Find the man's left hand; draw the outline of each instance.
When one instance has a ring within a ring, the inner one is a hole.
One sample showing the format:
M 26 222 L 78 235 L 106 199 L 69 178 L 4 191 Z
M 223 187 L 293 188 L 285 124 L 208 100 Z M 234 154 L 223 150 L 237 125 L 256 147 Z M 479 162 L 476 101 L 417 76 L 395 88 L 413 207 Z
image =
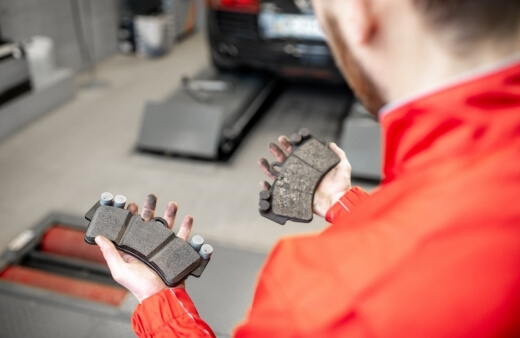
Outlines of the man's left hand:
M 110 270 L 114 280 L 126 288 L 141 302 L 145 299 L 169 287 L 162 280 L 158 274 L 136 258 L 128 254 L 118 251 L 110 240 L 102 236 L 97 236 L 95 240 L 101 250 Z M 153 194 L 149 194 L 145 201 L 141 216 L 146 222 L 154 217 L 157 200 L 157 197 Z M 163 217 L 167 222 L 169 230 L 172 230 L 178 209 L 178 205 L 174 202 L 169 202 Z M 186 216 L 183 221 L 176 236 L 186 241 L 191 231 L 194 219 L 190 216 Z M 138 214 L 138 205 L 134 202 L 128 205 L 127 209 L 134 214 Z M 175 287 L 184 288 L 184 281 Z

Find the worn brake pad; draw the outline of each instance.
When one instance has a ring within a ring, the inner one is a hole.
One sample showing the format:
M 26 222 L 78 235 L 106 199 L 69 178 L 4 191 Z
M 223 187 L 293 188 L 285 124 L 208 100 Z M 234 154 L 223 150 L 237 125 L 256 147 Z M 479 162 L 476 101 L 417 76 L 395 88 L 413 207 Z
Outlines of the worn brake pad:
M 290 137 L 293 149 L 284 163 L 273 162 L 270 167 L 270 171 L 276 178 L 268 191 L 264 190 L 260 192 L 259 210 L 261 215 L 283 225 L 288 220 L 299 222 L 310 222 L 313 217 L 313 204 L 314 192 L 324 175 L 339 163 L 340 158 L 324 144 L 312 136 L 309 130 L 305 128 Z
M 101 199 L 86 213 L 85 218 L 90 221 L 84 239 L 89 244 L 95 244 L 95 237 L 100 234 L 112 241 L 119 250 L 126 252 L 137 258 L 154 270 L 169 287 L 173 286 L 185 279 L 189 274 L 199 278 L 208 263 L 213 250 L 209 244 L 203 244 L 204 240 L 201 236 L 194 236 L 189 244 L 175 235 L 173 231 L 168 229 L 166 220 L 159 217 L 154 218 L 147 222 L 138 215 L 134 215 L 130 211 L 123 209 L 124 205 L 118 198 L 126 200 L 125 196 L 118 195 L 113 201 L 111 193 L 103 193 Z

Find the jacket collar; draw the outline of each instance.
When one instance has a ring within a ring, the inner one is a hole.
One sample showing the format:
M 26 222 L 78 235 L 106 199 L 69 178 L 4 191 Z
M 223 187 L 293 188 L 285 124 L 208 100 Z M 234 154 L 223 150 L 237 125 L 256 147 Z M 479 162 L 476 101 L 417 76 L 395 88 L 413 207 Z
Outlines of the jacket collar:
M 384 149 L 384 182 L 387 183 L 404 174 L 418 172 L 454 157 L 464 156 L 475 152 L 490 151 L 520 135 L 520 54 L 514 57 L 477 73 L 462 76 L 435 90 L 429 91 L 403 101 L 397 105 L 387 106 L 380 113 L 380 121 L 383 129 Z

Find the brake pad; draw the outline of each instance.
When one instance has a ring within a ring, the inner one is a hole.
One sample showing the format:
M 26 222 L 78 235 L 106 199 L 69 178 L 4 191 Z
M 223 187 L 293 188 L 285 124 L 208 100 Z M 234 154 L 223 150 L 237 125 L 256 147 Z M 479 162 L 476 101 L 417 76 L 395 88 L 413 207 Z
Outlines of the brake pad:
M 147 222 L 138 216 L 123 208 L 126 201 L 125 196 L 119 195 L 114 198 L 111 193 L 103 193 L 100 200 L 86 213 L 85 218 L 90 221 L 84 239 L 89 244 L 95 244 L 95 236 L 102 235 L 113 242 L 117 249 L 127 253 L 137 258 L 155 271 L 169 287 L 175 286 L 190 275 L 200 277 L 210 259 L 213 249 L 209 244 L 205 244 L 201 236 L 193 236 L 189 244 L 167 228 L 167 221 L 159 217 L 154 218 Z
M 273 162 L 268 170 L 276 177 L 268 190 L 262 190 L 260 194 L 259 209 L 261 215 L 273 221 L 283 225 L 288 220 L 299 222 L 310 222 L 313 217 L 313 200 L 315 191 L 323 176 L 340 162 L 340 158 L 323 143 L 312 136 L 309 130 L 304 128 L 290 138 L 293 148 L 284 163 Z

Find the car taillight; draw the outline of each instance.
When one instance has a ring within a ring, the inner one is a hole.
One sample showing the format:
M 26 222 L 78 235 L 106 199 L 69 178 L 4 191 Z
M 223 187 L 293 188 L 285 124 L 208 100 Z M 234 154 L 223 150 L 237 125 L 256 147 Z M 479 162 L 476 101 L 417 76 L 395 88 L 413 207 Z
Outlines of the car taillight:
M 259 7 L 260 0 L 212 0 L 212 7 L 216 9 L 230 11 L 244 12 L 251 13 L 259 13 Z

